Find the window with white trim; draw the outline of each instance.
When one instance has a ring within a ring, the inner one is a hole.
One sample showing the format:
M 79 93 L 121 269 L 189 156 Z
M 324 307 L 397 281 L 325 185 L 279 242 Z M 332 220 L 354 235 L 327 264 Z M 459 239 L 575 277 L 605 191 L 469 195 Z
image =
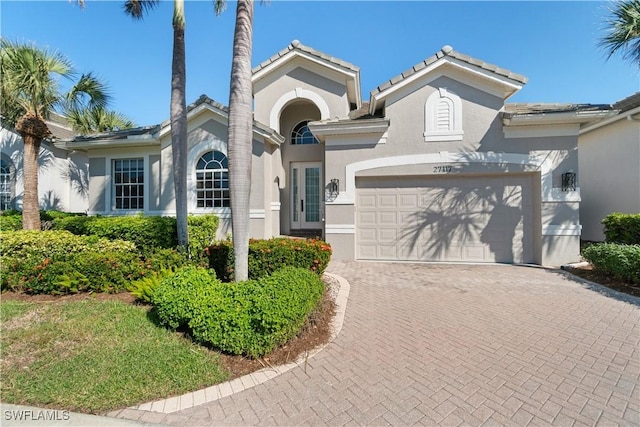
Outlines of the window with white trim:
M 445 88 L 440 88 L 427 99 L 425 106 L 425 123 L 424 140 L 428 142 L 433 141 L 457 141 L 462 139 L 464 133 L 462 129 L 462 104 L 459 97 Z
M 2 158 L 0 161 L 0 211 L 8 210 L 12 208 L 12 203 L 14 190 L 13 169 L 12 165 L 9 161 Z
M 229 181 L 228 162 L 227 157 L 222 153 L 218 151 L 209 151 L 200 157 L 196 166 L 196 206 L 200 208 L 230 207 Z
M 309 129 L 308 124 L 311 120 L 306 120 L 297 124 L 293 129 L 291 136 L 291 144 L 295 145 L 318 144 L 318 141 L 313 135 Z
M 144 210 L 144 160 L 141 158 L 133 158 L 131 159 L 117 159 L 113 160 L 113 179 L 114 209 L 119 210 Z

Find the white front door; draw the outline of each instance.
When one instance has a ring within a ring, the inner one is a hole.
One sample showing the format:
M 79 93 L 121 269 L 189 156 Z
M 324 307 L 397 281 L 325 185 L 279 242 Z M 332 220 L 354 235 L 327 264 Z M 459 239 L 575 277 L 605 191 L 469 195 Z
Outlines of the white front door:
M 296 162 L 291 164 L 291 205 L 291 229 L 295 230 L 304 229 L 321 229 L 322 189 L 322 180 L 321 163 Z

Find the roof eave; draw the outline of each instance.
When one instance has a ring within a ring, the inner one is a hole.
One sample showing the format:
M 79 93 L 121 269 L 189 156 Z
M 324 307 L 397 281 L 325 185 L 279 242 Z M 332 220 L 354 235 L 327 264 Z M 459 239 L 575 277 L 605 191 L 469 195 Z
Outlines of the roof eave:
M 354 120 L 334 121 L 312 122 L 308 124 L 309 129 L 320 141 L 324 141 L 327 136 L 362 135 L 368 135 L 383 134 L 388 130 L 390 123 L 389 119 L 383 118 L 375 118 L 377 119 Z
M 606 117 L 594 123 L 591 123 L 580 129 L 580 134 L 583 134 L 624 119 L 635 121 L 640 120 L 640 118 L 633 117 L 640 114 L 640 106 L 624 112 Z M 612 112 L 618 113 L 617 109 Z
M 558 124 L 582 124 L 596 121 L 617 115 L 617 111 L 611 110 L 598 110 L 596 111 L 584 111 L 562 112 L 538 113 L 528 113 L 522 114 L 512 113 L 503 115 L 502 121 L 505 126 L 549 125 Z

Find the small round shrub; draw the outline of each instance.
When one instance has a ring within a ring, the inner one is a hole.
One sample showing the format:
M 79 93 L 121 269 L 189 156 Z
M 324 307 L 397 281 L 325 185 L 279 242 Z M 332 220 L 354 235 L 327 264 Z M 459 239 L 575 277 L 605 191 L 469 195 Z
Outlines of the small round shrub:
M 197 300 L 201 298 L 212 290 L 212 288 L 220 283 L 210 271 L 201 267 L 189 266 L 178 270 L 173 274 L 163 279 L 153 292 L 151 296 L 151 301 L 154 306 L 160 323 L 172 329 L 176 329 L 187 325 L 190 320 L 193 316 L 193 311 Z

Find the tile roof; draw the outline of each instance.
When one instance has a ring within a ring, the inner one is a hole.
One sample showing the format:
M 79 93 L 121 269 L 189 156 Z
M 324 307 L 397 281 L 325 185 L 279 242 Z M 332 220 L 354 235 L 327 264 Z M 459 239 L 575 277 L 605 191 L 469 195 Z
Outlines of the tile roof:
M 613 108 L 621 111 L 621 113 L 636 108 L 640 106 L 640 92 L 637 92 L 613 104 Z
M 71 140 L 77 142 L 83 141 L 100 140 L 117 140 L 126 139 L 130 137 L 139 136 L 144 138 L 144 136 L 153 137 L 163 128 L 170 125 L 170 119 L 157 125 L 138 127 L 118 131 L 82 136 L 77 136 Z M 228 107 L 214 100 L 203 94 L 194 102 L 187 106 L 187 115 L 201 105 L 208 105 L 218 110 L 224 115 L 228 115 L 229 109 Z M 254 127 L 278 140 L 283 138 L 272 129 L 265 125 L 254 120 Z
M 255 73 L 267 67 L 274 62 L 278 60 L 292 51 L 297 50 L 303 52 L 320 59 L 355 72 L 359 72 L 359 67 L 352 64 L 319 51 L 304 45 L 297 40 L 293 40 L 288 46 L 275 54 L 252 69 L 252 72 Z
M 559 103 L 510 103 L 504 105 L 504 115 L 507 117 L 524 114 L 536 114 L 559 113 L 571 112 L 594 111 L 601 111 L 612 110 L 612 106 L 608 104 L 581 104 Z
M 501 76 L 517 81 L 523 84 L 527 82 L 526 77 L 508 70 L 472 57 L 468 55 L 455 51 L 451 46 L 446 45 L 436 53 L 402 73 L 392 78 L 371 91 L 371 97 L 391 87 L 401 81 L 427 67 L 444 57 L 450 57 L 469 64 L 494 73 Z

